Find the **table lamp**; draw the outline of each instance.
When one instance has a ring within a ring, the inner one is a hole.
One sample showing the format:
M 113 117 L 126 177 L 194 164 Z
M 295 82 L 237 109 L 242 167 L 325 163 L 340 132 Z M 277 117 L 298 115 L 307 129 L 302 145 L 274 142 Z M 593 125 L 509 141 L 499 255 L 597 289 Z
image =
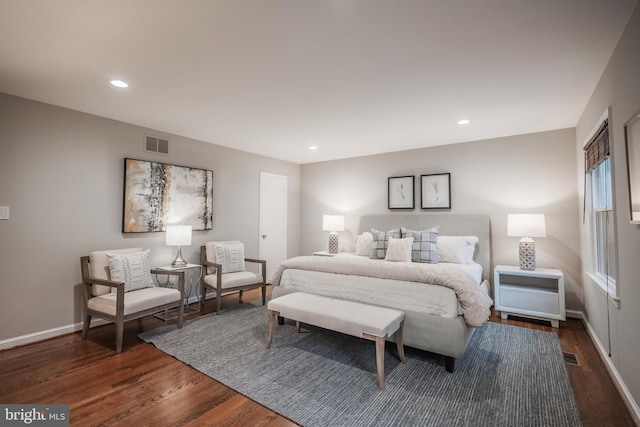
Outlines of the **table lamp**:
M 340 215 L 323 215 L 323 220 L 322 231 L 330 231 L 329 238 L 329 253 L 334 254 L 338 254 L 338 231 L 344 231 L 344 216 Z
M 166 246 L 178 246 L 178 250 L 176 258 L 171 264 L 172 267 L 177 268 L 187 266 L 187 261 L 182 256 L 181 251 L 181 247 L 191 245 L 192 231 L 192 225 L 168 225 L 166 231 Z
M 545 219 L 544 214 L 508 214 L 508 236 L 522 237 L 519 244 L 519 265 L 521 270 L 536 270 L 535 247 L 535 243 L 532 237 L 546 237 Z

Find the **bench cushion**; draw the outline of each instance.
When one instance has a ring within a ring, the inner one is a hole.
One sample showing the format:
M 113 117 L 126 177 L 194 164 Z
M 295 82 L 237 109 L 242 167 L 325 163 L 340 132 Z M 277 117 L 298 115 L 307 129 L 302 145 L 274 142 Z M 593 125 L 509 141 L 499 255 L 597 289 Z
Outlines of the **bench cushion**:
M 396 332 L 404 318 L 404 312 L 384 307 L 370 305 L 352 301 L 343 300 L 300 292 L 295 292 L 271 300 L 268 304 L 268 309 L 279 312 L 282 317 L 350 335 L 361 337 L 365 334 L 382 337 L 389 336 Z

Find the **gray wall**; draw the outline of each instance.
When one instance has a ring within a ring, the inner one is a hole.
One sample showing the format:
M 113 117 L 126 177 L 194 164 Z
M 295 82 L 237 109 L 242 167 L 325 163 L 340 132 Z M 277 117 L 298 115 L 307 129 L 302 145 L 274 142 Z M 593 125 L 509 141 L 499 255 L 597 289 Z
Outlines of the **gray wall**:
M 393 176 L 415 175 L 416 213 L 427 212 L 420 209 L 420 174 L 451 172 L 452 213 L 468 213 L 487 214 L 491 216 L 493 250 L 492 257 L 493 264 L 518 265 L 518 238 L 506 236 L 507 213 L 545 213 L 548 237 L 536 239 L 538 267 L 559 268 L 565 273 L 567 309 L 581 310 L 582 297 L 580 251 L 578 225 L 581 219 L 576 178 L 575 134 L 573 128 L 554 131 L 384 154 L 336 161 L 302 165 L 301 173 L 302 239 L 301 247 L 304 254 L 327 249 L 328 233 L 321 230 L 322 214 L 344 214 L 346 231 L 341 234 L 341 239 L 353 239 L 357 233 L 360 214 L 391 213 L 387 208 L 387 178 Z
M 583 155 L 582 146 L 605 110 L 611 107 L 610 128 L 611 148 L 614 172 L 614 205 L 617 233 L 618 273 L 617 283 L 621 300 L 620 307 L 608 302 L 606 295 L 595 285 L 584 271 L 585 297 L 584 312 L 591 328 L 604 348 L 608 348 L 609 338 L 611 342 L 611 355 L 610 359 L 635 401 L 636 415 L 640 398 L 640 378 L 638 367 L 638 357 L 640 353 L 640 264 L 637 259 L 640 252 L 640 226 L 629 224 L 629 210 L 624 123 L 640 109 L 640 24 L 640 6 L 637 6 L 599 82 L 578 123 L 576 130 L 576 150 L 579 161 L 578 180 L 582 180 L 584 171 L 582 163 Z M 583 256 L 588 256 L 588 247 L 583 228 Z
M 213 231 L 194 231 L 192 245 L 183 249 L 183 255 L 190 262 L 199 262 L 199 244 L 218 239 L 238 239 L 245 242 L 247 255 L 258 256 L 259 173 L 264 171 L 288 176 L 288 252 L 291 256 L 299 253 L 299 195 L 300 169 L 299 165 L 247 153 L 70 110 L 7 95 L 0 93 L 0 206 L 10 206 L 11 219 L 0 224 L 0 341 L 55 328 L 64 328 L 80 321 L 80 256 L 94 250 L 139 246 L 151 249 L 152 266 L 168 265 L 175 256 L 176 248 L 164 246 L 165 233 L 122 234 L 123 158 L 128 157 L 214 170 L 214 208 Z M 169 157 L 143 152 L 144 133 L 168 137 L 171 141 Z

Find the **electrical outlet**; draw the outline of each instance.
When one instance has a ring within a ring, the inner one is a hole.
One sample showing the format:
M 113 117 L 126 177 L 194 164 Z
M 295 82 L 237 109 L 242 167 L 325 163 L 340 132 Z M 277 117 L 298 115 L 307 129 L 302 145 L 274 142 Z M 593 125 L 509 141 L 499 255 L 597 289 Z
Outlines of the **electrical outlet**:
M 8 206 L 0 206 L 0 220 L 8 220 L 10 217 L 10 210 Z

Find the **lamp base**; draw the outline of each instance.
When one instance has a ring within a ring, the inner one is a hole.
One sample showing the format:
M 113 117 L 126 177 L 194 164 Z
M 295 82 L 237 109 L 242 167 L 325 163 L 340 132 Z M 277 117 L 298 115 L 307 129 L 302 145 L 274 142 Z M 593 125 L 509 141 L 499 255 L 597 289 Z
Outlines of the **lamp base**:
M 338 240 L 338 233 L 334 231 L 329 234 L 329 253 L 332 254 L 337 254 L 338 252 L 338 245 L 339 247 Z
M 177 255 L 175 259 L 171 264 L 171 267 L 175 268 L 184 267 L 188 264 L 186 260 L 182 257 L 181 251 L 181 247 L 178 247 L 178 251 Z
M 521 270 L 525 270 L 532 271 L 536 269 L 535 244 L 533 240 L 529 238 L 526 241 L 523 237 L 519 244 L 519 266 Z

